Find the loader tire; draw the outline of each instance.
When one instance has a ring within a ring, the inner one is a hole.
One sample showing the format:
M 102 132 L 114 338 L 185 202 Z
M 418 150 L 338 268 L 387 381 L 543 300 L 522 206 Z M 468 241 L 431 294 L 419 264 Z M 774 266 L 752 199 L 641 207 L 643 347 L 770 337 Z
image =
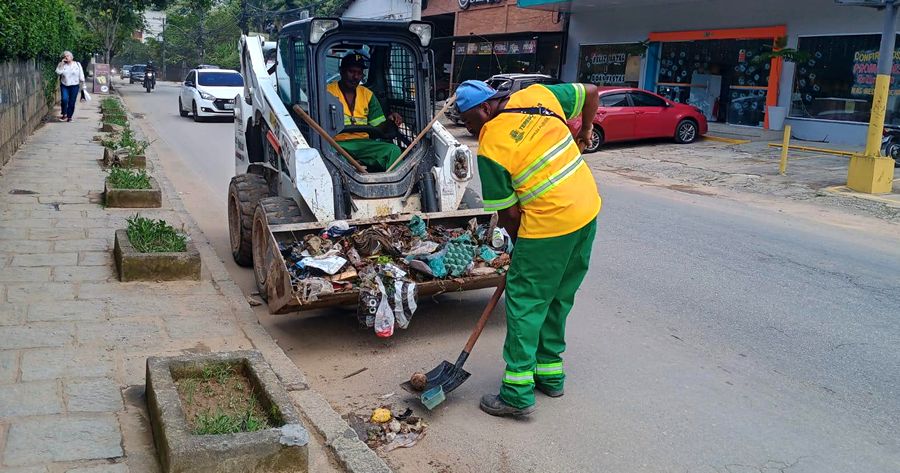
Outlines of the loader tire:
M 274 225 L 301 222 L 302 216 L 301 210 L 295 201 L 289 198 L 281 197 L 267 197 L 260 200 L 254 213 L 252 231 L 252 240 L 253 266 L 256 283 L 260 298 L 267 301 L 269 295 L 267 282 L 271 266 L 276 263 L 275 252 L 280 250 L 276 247 L 272 247 L 272 241 L 270 237 L 269 226 Z
M 249 268 L 252 264 L 252 227 L 255 210 L 260 200 L 269 196 L 267 183 L 264 177 L 256 174 L 242 174 L 233 177 L 229 186 L 228 207 L 229 232 L 233 259 L 238 265 Z

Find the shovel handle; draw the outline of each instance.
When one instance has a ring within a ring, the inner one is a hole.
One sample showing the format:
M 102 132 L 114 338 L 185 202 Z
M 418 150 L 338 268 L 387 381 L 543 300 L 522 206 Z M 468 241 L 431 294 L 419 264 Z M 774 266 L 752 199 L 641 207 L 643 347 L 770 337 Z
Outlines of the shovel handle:
M 491 298 L 485 308 L 481 316 L 473 330 L 464 348 L 463 352 L 466 356 L 470 353 L 483 330 L 491 314 L 498 303 L 500 298 L 504 291 L 506 286 L 506 278 L 505 276 L 496 288 Z

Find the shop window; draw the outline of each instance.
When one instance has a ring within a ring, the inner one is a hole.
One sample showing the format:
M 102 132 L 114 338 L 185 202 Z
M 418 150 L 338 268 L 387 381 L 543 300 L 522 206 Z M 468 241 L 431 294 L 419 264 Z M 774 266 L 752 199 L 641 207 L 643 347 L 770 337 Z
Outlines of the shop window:
M 602 95 L 600 98 L 600 102 L 602 107 L 628 107 L 631 105 L 628 101 L 626 93 L 613 93 L 615 94 Z
M 537 40 L 533 39 L 488 41 L 467 43 L 459 42 L 454 45 L 453 83 L 457 83 L 471 79 L 486 80 L 495 74 L 526 73 L 541 73 L 556 77 L 560 56 L 561 34 L 551 36 L 542 36 Z
M 635 107 L 665 107 L 667 102 L 657 97 L 644 93 L 636 92 L 632 92 L 630 95 Z
M 880 44 L 880 35 L 847 35 L 839 36 L 803 37 L 799 39 L 798 49 L 809 56 L 795 66 L 795 74 L 790 116 L 796 118 L 806 118 L 856 122 L 869 122 Z M 899 65 L 894 63 L 886 120 L 887 124 L 900 124 L 900 82 Z M 893 53 L 895 62 L 900 56 L 900 48 Z
M 765 115 L 765 103 L 771 65 L 770 61 L 756 60 L 757 56 L 769 50 L 773 40 L 759 39 L 744 40 L 710 40 L 662 43 L 661 55 L 657 85 L 657 93 L 675 102 L 691 104 L 701 110 L 708 120 L 748 126 L 762 126 Z
M 584 45 L 579 46 L 578 82 L 606 85 L 636 87 L 638 86 L 643 48 L 640 44 L 635 43 L 621 44 Z

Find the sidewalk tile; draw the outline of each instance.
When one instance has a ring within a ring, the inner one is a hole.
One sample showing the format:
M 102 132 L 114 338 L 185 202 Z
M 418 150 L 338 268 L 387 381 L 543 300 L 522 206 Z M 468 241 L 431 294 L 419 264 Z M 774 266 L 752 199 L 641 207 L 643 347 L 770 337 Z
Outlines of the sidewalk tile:
M 50 241 L 40 241 L 24 240 L 20 241 L 10 240 L 0 240 L 0 253 L 6 252 L 9 253 L 23 254 L 36 253 L 49 253 L 54 243 Z
M 54 225 L 54 219 L 49 218 L 39 219 L 35 219 L 24 217 L 25 218 L 3 220 L 3 226 L 10 228 L 52 228 Z
M 78 258 L 77 253 L 48 253 L 44 254 L 38 253 L 14 256 L 11 266 L 30 267 L 57 266 L 76 265 Z
M 84 251 L 79 254 L 77 265 L 82 266 L 109 266 L 113 265 L 113 255 L 109 252 L 98 252 Z
M 55 242 L 54 249 L 59 252 L 78 251 L 111 251 L 113 245 L 111 240 L 106 239 L 83 239 L 79 240 L 67 240 Z M 114 231 L 110 230 L 110 235 L 114 235 Z
M 44 267 L 14 267 L 12 268 L 7 268 L 0 272 L 0 283 L 11 282 L 15 283 L 24 282 L 44 282 L 50 280 L 50 268 Z
M 26 228 L 19 228 L 7 227 L 3 226 L 5 227 L 0 227 L 0 240 L 4 239 L 7 240 L 25 240 L 28 238 L 28 234 L 30 230 Z
M 18 366 L 19 352 L 14 350 L 2 350 L 0 353 L 0 384 L 6 384 L 15 382 L 18 374 Z
M 107 303 L 104 301 L 98 301 L 59 301 L 41 302 L 30 304 L 28 308 L 27 320 L 30 322 L 41 321 L 56 321 L 60 320 L 81 321 L 98 321 L 107 319 Z
M 25 322 L 27 311 L 27 305 L 16 303 L 4 303 L 0 305 L 0 326 L 15 326 L 23 324 Z M 6 348 L 1 346 L 0 346 L 0 348 Z
M 46 282 L 42 283 L 20 283 L 22 284 L 10 283 L 7 286 L 7 300 L 12 303 L 23 303 L 38 302 L 50 300 L 71 300 L 75 299 L 75 286 L 70 283 Z
M 167 327 L 167 331 L 173 339 L 193 339 L 202 340 L 209 337 L 240 337 L 242 334 L 239 327 L 233 320 L 224 318 L 205 317 L 201 318 L 194 317 L 174 316 L 167 316 L 163 318 Z
M 116 365 L 113 353 L 102 347 L 67 347 L 63 348 L 48 348 L 22 351 L 21 364 L 22 381 L 47 380 L 66 377 L 70 378 L 93 377 L 109 377 L 115 373 Z
M 6 448 L 3 457 L 6 464 L 16 466 L 54 462 L 114 458 L 123 455 L 120 431 L 114 415 L 105 415 L 99 416 L 95 414 L 88 417 L 59 416 L 25 419 L 12 423 L 9 429 Z
M 47 468 L 43 466 L 33 466 L 29 467 L 22 467 L 4 468 L 0 468 L 0 473 L 47 473 Z
M 65 470 L 65 473 L 128 473 L 128 467 L 123 463 L 117 463 L 113 464 L 74 468 Z
M 31 229 L 28 238 L 35 240 L 51 240 L 55 241 L 62 240 L 80 240 L 86 238 L 86 230 L 82 228 L 51 228 L 49 229 Z
M 157 322 L 152 321 L 117 319 L 102 322 L 83 322 L 77 323 L 77 335 L 78 343 L 82 345 L 93 345 L 104 344 L 108 346 L 120 346 L 127 347 L 131 350 L 142 347 L 153 346 L 158 346 L 161 340 L 167 336 Z
M 63 406 L 57 381 L 41 381 L 40 382 L 22 383 L 0 385 L 0 418 L 56 414 L 63 413 Z
M 64 387 L 68 412 L 116 412 L 124 408 L 122 398 L 118 385 L 108 378 L 99 378 L 95 379 L 83 379 L 66 381 Z
M 58 266 L 53 268 L 53 281 L 72 281 L 76 282 L 87 281 L 93 282 L 104 281 L 116 277 L 111 267 L 91 266 Z
M 74 343 L 74 327 L 68 323 L 54 323 L 40 322 L 21 326 L 0 326 L 0 347 L 7 349 L 41 348 L 48 347 L 60 347 Z

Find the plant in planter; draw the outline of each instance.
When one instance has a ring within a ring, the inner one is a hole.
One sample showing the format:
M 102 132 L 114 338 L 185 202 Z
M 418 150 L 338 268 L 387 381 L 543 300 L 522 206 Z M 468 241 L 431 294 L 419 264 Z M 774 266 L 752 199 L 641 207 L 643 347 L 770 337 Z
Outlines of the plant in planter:
M 155 220 L 135 215 L 127 219 L 127 229 L 117 230 L 115 236 L 114 256 L 120 281 L 158 281 L 200 278 L 201 262 L 198 250 L 184 233 L 179 231 L 163 220 Z
M 116 167 L 112 167 L 106 179 L 104 193 L 106 207 L 144 208 L 161 207 L 161 191 L 156 181 L 143 170 Z
M 150 143 L 146 141 L 137 139 L 130 127 L 125 126 L 117 138 L 110 138 L 103 141 L 104 151 L 103 164 L 108 167 L 115 166 L 145 168 L 146 164 L 145 152 Z
M 308 472 L 308 448 L 309 436 L 290 398 L 278 378 L 258 351 L 241 351 L 206 354 L 193 354 L 166 358 L 150 357 L 147 361 L 146 387 L 148 411 L 159 458 L 163 472 L 189 471 L 198 472 L 233 473 L 255 471 L 278 472 Z

